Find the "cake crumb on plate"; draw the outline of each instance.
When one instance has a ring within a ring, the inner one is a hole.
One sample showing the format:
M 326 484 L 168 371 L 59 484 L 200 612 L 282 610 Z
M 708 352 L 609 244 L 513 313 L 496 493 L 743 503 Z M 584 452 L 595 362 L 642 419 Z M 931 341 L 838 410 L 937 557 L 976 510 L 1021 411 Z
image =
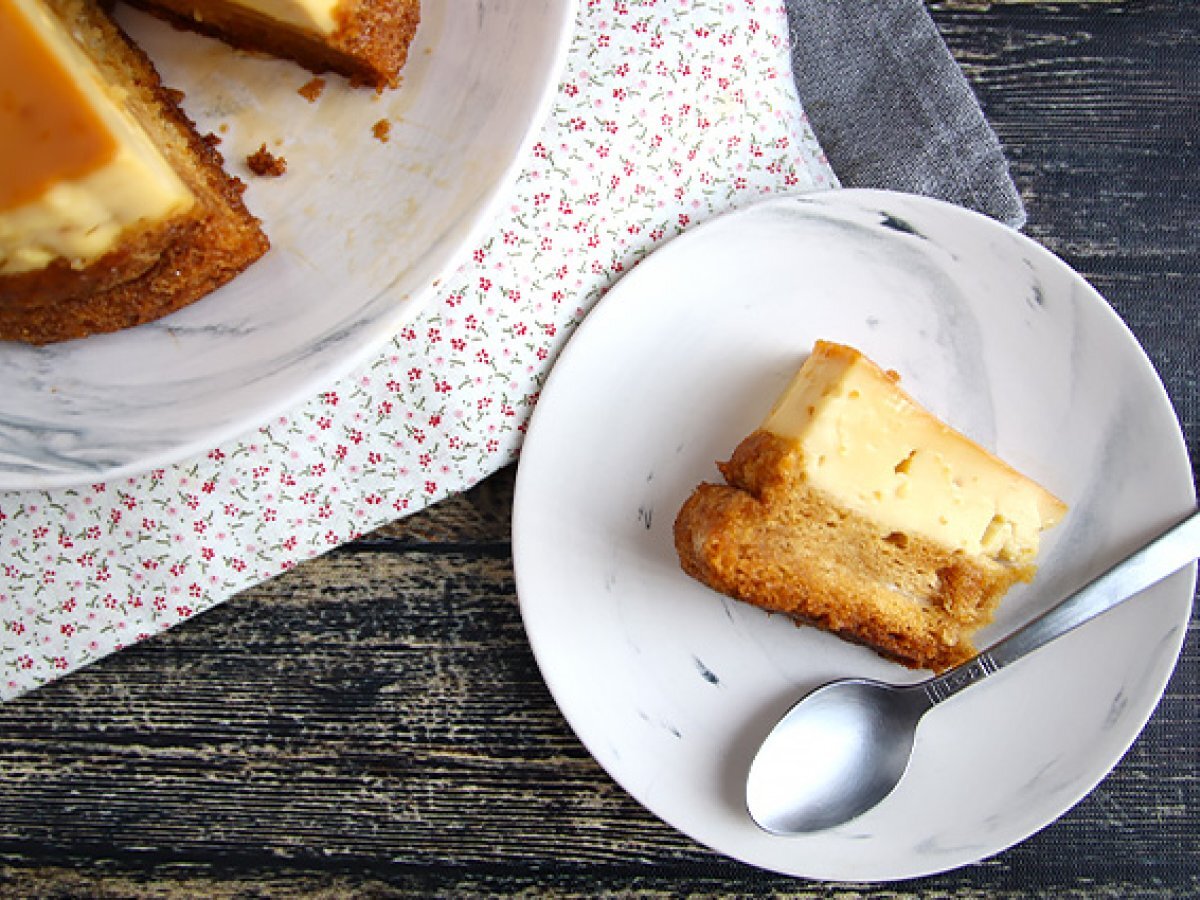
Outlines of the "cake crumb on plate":
M 247 156 L 246 161 L 249 168 L 255 175 L 271 177 L 277 177 L 285 173 L 287 169 L 287 161 L 283 156 L 274 154 L 269 151 L 264 142 L 258 150 Z
M 326 80 L 321 77 L 313 77 L 297 90 L 299 94 L 311 103 L 316 101 L 320 97 L 324 90 L 326 85 Z

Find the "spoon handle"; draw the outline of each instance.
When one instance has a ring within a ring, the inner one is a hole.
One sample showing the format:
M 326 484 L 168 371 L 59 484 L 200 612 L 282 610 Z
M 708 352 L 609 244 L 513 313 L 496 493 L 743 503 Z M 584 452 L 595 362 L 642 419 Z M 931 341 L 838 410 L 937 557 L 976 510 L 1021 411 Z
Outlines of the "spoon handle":
M 1161 580 L 1200 556 L 1200 512 L 1194 512 L 1189 517 L 1165 532 L 1047 611 L 994 645 L 961 665 L 923 683 L 924 692 L 932 705 L 938 703 L 1023 657 Z

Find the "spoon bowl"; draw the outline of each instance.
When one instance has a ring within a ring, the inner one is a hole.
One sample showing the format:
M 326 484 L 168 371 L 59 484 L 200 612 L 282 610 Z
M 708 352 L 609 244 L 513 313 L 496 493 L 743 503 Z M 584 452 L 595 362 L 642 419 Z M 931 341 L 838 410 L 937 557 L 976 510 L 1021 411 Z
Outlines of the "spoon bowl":
M 818 688 L 794 705 L 775 727 L 752 762 L 747 779 L 747 809 L 758 825 L 770 833 L 785 835 L 825 829 L 859 816 L 891 794 L 908 766 L 918 721 L 931 704 L 921 690 L 897 687 L 872 680 L 852 679 L 833 682 Z
M 1147 588 L 1200 556 L 1200 513 L 1195 513 L 997 644 L 959 666 L 926 681 L 905 687 L 862 679 L 837 680 L 816 689 L 793 706 L 769 733 L 748 769 L 745 804 L 751 817 L 762 829 L 777 835 L 798 835 L 834 827 L 858 817 L 880 803 L 896 788 L 908 766 L 919 721 L 928 710 Z

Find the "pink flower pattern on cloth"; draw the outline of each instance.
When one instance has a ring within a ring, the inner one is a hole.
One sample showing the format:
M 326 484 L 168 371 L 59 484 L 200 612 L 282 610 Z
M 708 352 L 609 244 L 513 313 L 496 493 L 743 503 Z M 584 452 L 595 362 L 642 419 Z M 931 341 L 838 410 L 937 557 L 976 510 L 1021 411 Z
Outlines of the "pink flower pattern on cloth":
M 258 430 L 198 457 L 139 476 L 75 489 L 0 493 L 0 697 L 7 699 L 192 617 L 239 591 L 366 532 L 470 486 L 516 458 L 529 413 L 557 353 L 593 303 L 642 257 L 694 224 L 767 195 L 837 186 L 796 98 L 790 70 L 785 13 L 780 0 L 582 0 L 576 32 L 552 111 L 489 234 L 442 284 L 435 299 L 370 363 Z

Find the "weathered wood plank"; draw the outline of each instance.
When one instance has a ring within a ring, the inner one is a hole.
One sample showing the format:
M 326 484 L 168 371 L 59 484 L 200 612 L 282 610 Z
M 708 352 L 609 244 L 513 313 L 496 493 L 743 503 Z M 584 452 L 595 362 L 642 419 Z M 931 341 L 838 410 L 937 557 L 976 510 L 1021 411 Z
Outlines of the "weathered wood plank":
M 76 879 L 64 870 L 105 860 L 114 873 L 174 885 L 181 869 L 208 871 L 191 885 L 208 891 L 219 872 L 229 890 L 249 884 L 298 891 L 357 878 L 402 890 L 414 868 L 431 879 L 408 884 L 467 893 L 556 885 L 566 892 L 662 886 L 664 879 L 703 877 L 692 886 L 712 891 L 748 879 L 766 889 L 790 885 L 709 854 L 652 818 L 607 779 L 570 733 L 545 692 L 521 632 L 508 557 L 413 549 L 398 542 L 390 553 L 349 548 L 314 562 L 315 573 L 290 572 L 183 628 L 102 663 L 97 677 L 68 679 L 0 709 L 0 860 L 16 878 Z M 1195 859 L 1196 839 L 1189 832 L 1195 770 L 1178 772 L 1174 784 L 1160 780 L 1162 731 L 1191 711 L 1183 697 L 1174 715 L 1160 716 L 1118 774 L 1060 825 L 996 861 L 925 884 L 954 892 L 1003 892 L 1027 877 L 1048 890 L 1073 884 L 1073 873 L 1110 870 L 1114 897 L 1148 874 L 1163 880 Z M 274 865 L 291 874 L 276 883 L 262 871 Z M 1117 871 L 1108 856 L 1118 849 L 1129 857 Z M 511 472 L 488 487 L 508 488 Z

